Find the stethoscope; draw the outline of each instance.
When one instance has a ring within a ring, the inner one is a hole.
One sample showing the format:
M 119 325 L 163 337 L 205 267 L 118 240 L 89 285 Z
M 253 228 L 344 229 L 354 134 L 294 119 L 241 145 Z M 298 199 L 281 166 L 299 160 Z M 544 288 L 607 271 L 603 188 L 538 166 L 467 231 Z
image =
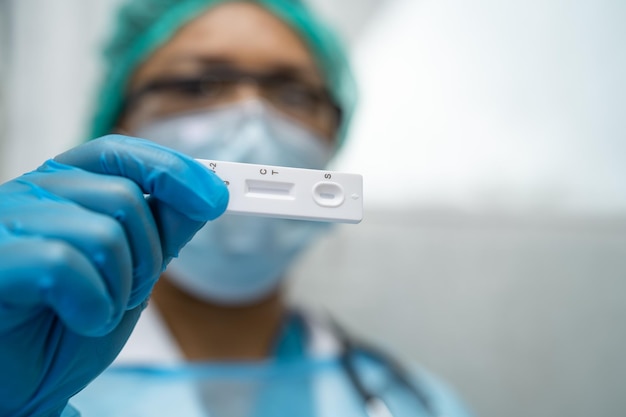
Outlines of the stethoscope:
M 434 417 L 441 417 L 436 411 L 429 395 L 418 384 L 415 380 L 410 379 L 404 367 L 388 355 L 385 354 L 374 348 L 355 342 L 337 323 L 332 322 L 334 332 L 342 348 L 340 359 L 342 365 L 351 383 L 362 400 L 368 417 L 393 417 L 393 414 L 382 397 L 366 387 L 356 367 L 355 360 L 357 352 L 362 352 L 376 360 L 385 366 L 390 372 L 392 376 L 396 381 L 407 389 L 417 399 L 429 416 Z

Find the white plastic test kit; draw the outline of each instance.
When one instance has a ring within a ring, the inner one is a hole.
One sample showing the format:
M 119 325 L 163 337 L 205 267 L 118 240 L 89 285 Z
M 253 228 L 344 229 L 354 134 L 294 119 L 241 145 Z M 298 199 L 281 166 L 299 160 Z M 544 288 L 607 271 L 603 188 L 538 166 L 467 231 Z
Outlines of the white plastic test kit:
M 229 188 L 230 196 L 227 212 L 235 214 L 247 214 L 274 217 L 348 223 L 359 223 L 363 217 L 363 188 L 361 175 L 341 172 L 251 164 L 197 159 L 218 175 Z

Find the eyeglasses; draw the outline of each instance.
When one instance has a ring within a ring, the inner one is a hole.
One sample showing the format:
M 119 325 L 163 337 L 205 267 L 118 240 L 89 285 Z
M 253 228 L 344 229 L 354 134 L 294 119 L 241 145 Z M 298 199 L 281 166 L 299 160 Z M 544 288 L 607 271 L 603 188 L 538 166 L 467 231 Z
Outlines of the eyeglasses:
M 129 95 L 125 102 L 125 112 L 142 105 L 146 105 L 159 116 L 203 108 L 216 107 L 236 100 L 238 85 L 249 84 L 256 86 L 260 95 L 280 111 L 304 122 L 314 125 L 325 122 L 333 123 L 332 127 L 337 127 L 341 119 L 341 110 L 325 88 L 313 85 L 290 72 L 280 71 L 264 73 L 229 68 L 216 68 L 206 72 L 200 77 L 174 77 L 152 81 Z

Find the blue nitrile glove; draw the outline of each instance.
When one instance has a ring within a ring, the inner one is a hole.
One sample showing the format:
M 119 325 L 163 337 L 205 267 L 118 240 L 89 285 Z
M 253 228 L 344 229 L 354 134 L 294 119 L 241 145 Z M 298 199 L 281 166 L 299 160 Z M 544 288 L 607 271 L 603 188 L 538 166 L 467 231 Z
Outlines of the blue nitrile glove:
M 87 143 L 49 160 L 37 170 L 0 185 L 0 416 L 59 416 L 69 398 L 84 387 L 110 364 L 122 348 L 135 324 L 156 280 L 167 263 L 204 223 L 222 214 L 228 202 L 228 192 L 222 181 L 206 168 L 189 158 L 147 141 L 120 136 L 108 136 Z

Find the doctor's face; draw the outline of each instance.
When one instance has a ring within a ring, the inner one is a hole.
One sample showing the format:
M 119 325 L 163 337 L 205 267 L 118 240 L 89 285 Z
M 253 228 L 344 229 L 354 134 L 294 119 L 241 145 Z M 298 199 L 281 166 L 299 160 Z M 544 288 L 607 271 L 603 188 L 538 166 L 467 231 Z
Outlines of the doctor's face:
M 120 128 L 131 133 L 145 124 L 165 116 L 204 108 L 209 109 L 252 98 L 264 100 L 286 116 L 300 123 L 330 142 L 339 123 L 339 114 L 328 94 L 322 76 L 305 44 L 291 28 L 260 6 L 244 2 L 229 2 L 210 9 L 180 29 L 173 38 L 149 57 L 136 71 L 130 82 L 128 107 L 119 124 Z

